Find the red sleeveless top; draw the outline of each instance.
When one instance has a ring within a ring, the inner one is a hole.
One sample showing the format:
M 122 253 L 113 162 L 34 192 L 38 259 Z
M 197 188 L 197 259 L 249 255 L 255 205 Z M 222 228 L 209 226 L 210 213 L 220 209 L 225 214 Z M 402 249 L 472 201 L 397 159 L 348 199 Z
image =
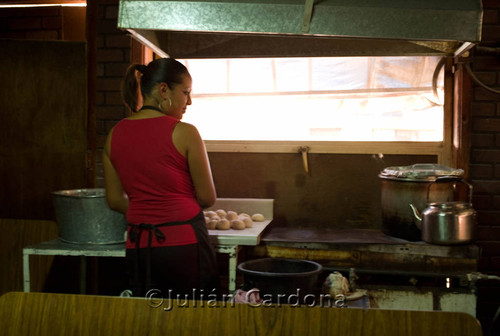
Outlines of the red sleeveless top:
M 123 188 L 129 198 L 129 205 L 126 215 L 127 221 L 132 224 L 159 224 L 169 222 L 190 220 L 202 210 L 196 200 L 194 186 L 190 174 L 187 159 L 179 153 L 172 141 L 172 133 L 179 120 L 169 116 L 164 116 L 155 118 L 130 120 L 126 119 L 121 120 L 115 127 L 112 134 L 110 159 L 120 178 Z M 196 241 L 194 234 L 181 234 L 182 238 L 175 245 L 181 245 L 189 242 L 185 238 Z

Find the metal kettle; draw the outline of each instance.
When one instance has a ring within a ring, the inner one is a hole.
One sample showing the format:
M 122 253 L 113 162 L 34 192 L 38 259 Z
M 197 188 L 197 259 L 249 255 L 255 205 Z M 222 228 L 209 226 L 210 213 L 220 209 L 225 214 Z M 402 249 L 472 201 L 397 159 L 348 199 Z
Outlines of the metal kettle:
M 418 210 L 413 204 L 409 204 L 414 216 L 414 223 L 422 230 L 422 240 L 431 244 L 448 245 L 452 245 L 470 243 L 473 239 L 476 213 L 471 204 L 472 196 L 472 186 L 461 178 L 445 176 L 438 178 L 428 186 L 427 202 L 429 198 L 429 191 L 433 183 L 456 181 L 465 184 L 468 188 L 468 202 L 461 202 L 457 201 L 449 202 L 440 202 L 428 203 L 427 208 L 423 210 L 420 215 Z

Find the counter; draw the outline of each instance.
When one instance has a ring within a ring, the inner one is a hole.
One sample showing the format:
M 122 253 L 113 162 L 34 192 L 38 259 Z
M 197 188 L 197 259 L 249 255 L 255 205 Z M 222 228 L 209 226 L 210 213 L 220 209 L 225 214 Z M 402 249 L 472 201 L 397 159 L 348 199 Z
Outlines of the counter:
M 209 237 L 217 252 L 224 253 L 229 255 L 228 286 L 229 291 L 232 292 L 236 289 L 236 273 L 237 259 L 241 246 L 255 246 L 259 244 L 262 233 L 271 222 L 273 217 L 273 213 L 274 199 L 247 199 L 219 198 L 212 207 L 206 210 L 212 210 L 223 209 L 227 211 L 231 210 L 240 213 L 244 212 L 250 214 L 259 213 L 263 214 L 266 220 L 262 222 L 254 222 L 253 227 L 242 230 L 209 230 Z M 29 293 L 31 284 L 30 275 L 30 255 L 47 255 L 76 256 L 80 257 L 80 292 L 84 294 L 86 285 L 86 257 L 125 257 L 125 244 L 77 244 L 65 242 L 59 239 L 43 242 L 37 245 L 29 246 L 23 248 L 23 267 L 24 291 Z
M 335 229 L 276 227 L 270 227 L 261 238 L 261 244 L 253 249 L 256 256 L 300 258 L 317 261 L 327 268 L 345 268 L 374 269 L 383 270 L 394 273 L 395 271 L 419 274 L 438 275 L 457 275 L 477 271 L 478 263 L 480 256 L 480 250 L 478 246 L 473 244 L 447 246 L 429 244 L 422 241 L 412 242 L 386 235 L 379 230 L 359 229 Z

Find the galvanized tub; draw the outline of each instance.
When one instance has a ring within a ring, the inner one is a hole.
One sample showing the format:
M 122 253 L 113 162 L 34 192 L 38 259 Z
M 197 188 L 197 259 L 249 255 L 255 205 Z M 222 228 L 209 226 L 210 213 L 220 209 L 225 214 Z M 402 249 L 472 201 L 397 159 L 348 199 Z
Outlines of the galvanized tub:
M 59 229 L 59 233 L 60 239 L 66 242 L 78 244 L 109 244 L 122 243 L 125 241 L 124 237 L 127 226 L 127 223 L 124 215 L 110 209 L 107 204 L 105 196 L 105 189 L 101 188 L 82 189 L 66 190 L 52 192 L 57 224 Z

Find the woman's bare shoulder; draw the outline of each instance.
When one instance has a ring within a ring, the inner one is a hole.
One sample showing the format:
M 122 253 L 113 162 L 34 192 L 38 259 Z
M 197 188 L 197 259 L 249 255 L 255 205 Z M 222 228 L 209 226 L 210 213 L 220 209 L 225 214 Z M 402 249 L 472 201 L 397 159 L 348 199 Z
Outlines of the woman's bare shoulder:
M 176 126 L 175 129 L 175 131 L 179 133 L 179 135 L 186 136 L 198 136 L 199 134 L 198 130 L 197 129 L 194 125 L 185 122 L 179 121 Z

